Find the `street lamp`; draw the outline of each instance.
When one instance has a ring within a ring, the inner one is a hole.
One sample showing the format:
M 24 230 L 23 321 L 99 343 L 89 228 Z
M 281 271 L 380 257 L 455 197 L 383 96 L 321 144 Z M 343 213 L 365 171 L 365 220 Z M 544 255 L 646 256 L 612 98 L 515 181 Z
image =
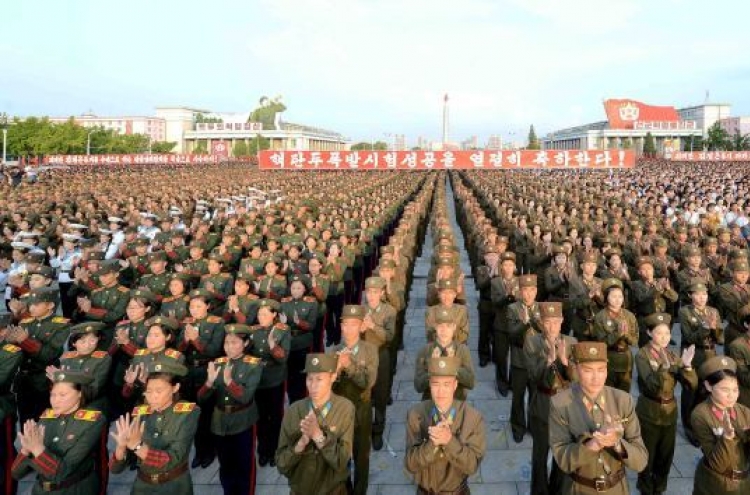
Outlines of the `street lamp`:
M 4 166 L 6 162 L 7 153 L 6 155 L 7 147 L 7 125 L 8 119 L 7 114 L 4 112 L 0 114 L 0 126 L 2 126 L 3 139 L 2 162 L 0 162 Z
M 93 131 L 89 131 L 87 137 L 87 142 L 86 155 L 88 156 L 90 155 L 91 145 L 91 134 L 95 131 L 91 130 Z
M 2 160 L 2 164 L 5 165 L 6 161 L 6 150 L 7 134 L 7 130 L 8 129 L 4 128 L 2 129 L 3 135 L 3 141 Z

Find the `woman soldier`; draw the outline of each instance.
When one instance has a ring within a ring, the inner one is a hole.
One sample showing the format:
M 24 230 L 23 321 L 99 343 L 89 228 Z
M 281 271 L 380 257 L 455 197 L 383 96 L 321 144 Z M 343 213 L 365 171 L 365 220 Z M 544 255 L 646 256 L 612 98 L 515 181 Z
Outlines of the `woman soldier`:
M 228 297 L 227 301 L 226 310 L 225 321 L 249 325 L 255 324 L 257 319 L 257 314 L 260 298 L 251 292 L 253 285 L 254 276 L 245 271 L 241 271 L 237 273 L 234 283 L 234 293 Z
M 101 322 L 86 322 L 73 326 L 70 331 L 69 346 L 71 350 L 61 356 L 59 368 L 51 365 L 46 368 L 48 378 L 52 380 L 54 373 L 61 370 L 82 372 L 90 375 L 93 379 L 91 386 L 91 394 L 87 407 L 107 414 L 106 386 L 112 363 L 112 359 L 106 351 L 96 351 L 101 336 L 101 332 L 107 325 Z
M 90 396 L 90 388 L 94 378 L 86 373 L 62 370 L 53 372 L 50 396 L 51 407 L 42 414 L 39 421 L 29 420 L 24 423 L 18 437 L 21 449 L 12 466 L 12 475 L 17 481 L 32 471 L 36 471 L 37 477 L 32 491 L 34 495 L 52 492 L 62 495 L 88 495 L 103 493 L 97 462 L 103 463 L 106 459 L 106 438 L 103 434 L 107 421 L 100 411 L 84 409 Z
M 624 301 L 624 291 L 622 282 L 615 278 L 609 278 L 602 283 L 601 290 L 607 306 L 594 317 L 593 335 L 594 339 L 607 344 L 608 354 L 608 364 L 607 385 L 614 387 L 629 393 L 631 388 L 633 360 L 630 346 L 638 343 L 638 327 L 635 315 L 623 307 Z
M 219 476 L 226 495 L 255 493 L 256 464 L 255 453 L 256 423 L 258 419 L 258 407 L 253 399 L 263 371 L 259 359 L 245 354 L 251 343 L 249 326 L 240 324 L 230 324 L 225 327 L 224 349 L 226 356 L 209 363 L 207 371 L 207 380 L 198 393 L 198 400 L 202 403 L 209 398 L 215 397 L 211 420 L 211 431 L 214 436 L 219 460 Z
M 173 273 L 169 281 L 168 288 L 170 295 L 163 298 L 160 307 L 159 314 L 176 319 L 177 321 L 181 321 L 188 316 L 189 312 L 188 308 L 190 299 L 187 293 L 189 290 L 189 282 L 190 278 L 188 275 L 180 273 Z
M 16 428 L 16 405 L 15 396 L 12 390 L 12 384 L 24 355 L 21 348 L 15 345 L 5 342 L 6 333 L 11 321 L 10 313 L 0 314 L 0 492 L 4 495 L 12 495 L 16 493 L 17 484 L 10 474 L 11 466 L 16 454 L 14 443 Z
M 695 344 L 683 350 L 680 358 L 668 348 L 671 337 L 671 316 L 666 313 L 655 313 L 643 319 L 651 342 L 640 348 L 634 359 L 638 373 L 638 385 L 640 393 L 635 410 L 640 422 L 642 438 L 649 454 L 647 468 L 639 473 L 637 487 L 643 495 L 660 494 L 666 491 L 669 473 L 674 455 L 677 430 L 677 408 L 674 391 L 677 381 L 681 382 L 683 394 L 686 389 L 695 390 L 698 383 L 697 375 L 691 366 L 695 353 Z
M 699 443 L 704 457 L 697 465 L 694 481 L 693 495 L 737 495 L 750 493 L 750 480 L 748 476 L 748 452 L 750 452 L 750 436 L 746 433 L 750 426 L 750 409 L 736 402 L 739 394 L 735 360 L 727 357 L 716 356 L 707 360 L 700 369 L 700 373 L 710 397 L 693 411 L 691 418 L 695 436 Z
M 290 351 L 287 364 L 289 372 L 288 377 L 287 392 L 290 405 L 306 396 L 305 378 L 303 372 L 307 354 L 311 351 L 313 344 L 313 333 L 317 320 L 318 303 L 315 297 L 305 295 L 308 287 L 303 275 L 293 275 L 290 280 L 290 297 L 283 298 L 281 302 L 279 320 L 289 326 L 292 336 L 290 346 Z
M 259 413 L 258 428 L 259 426 L 258 445 L 259 465 L 263 467 L 270 463 L 272 467 L 275 466 L 274 456 L 276 451 L 284 408 L 285 383 L 287 376 L 287 363 L 291 342 L 291 334 L 288 326 L 278 321 L 278 316 L 280 309 L 279 302 L 272 299 L 263 299 L 260 303 L 260 308 L 258 312 L 258 324 L 252 327 L 251 339 L 253 343 L 250 354 L 262 360 L 263 366 L 262 376 L 256 392 Z
M 147 381 L 145 391 L 146 404 L 135 408 L 132 415 L 126 414 L 117 420 L 114 434 L 110 434 L 116 444 L 115 452 L 110 460 L 110 468 L 113 473 L 120 473 L 125 469 L 127 456 L 132 455 L 137 458 L 138 472 L 131 495 L 193 495 L 192 481 L 187 463 L 192 442 L 197 430 L 200 410 L 194 403 L 176 400 L 180 385 L 179 380 L 187 375 L 187 367 L 176 362 L 152 362 L 147 369 Z

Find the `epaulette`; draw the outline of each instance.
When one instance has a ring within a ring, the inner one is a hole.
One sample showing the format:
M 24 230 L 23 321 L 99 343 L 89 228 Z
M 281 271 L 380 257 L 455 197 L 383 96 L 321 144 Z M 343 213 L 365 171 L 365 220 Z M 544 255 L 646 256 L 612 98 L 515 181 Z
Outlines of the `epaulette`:
M 286 280 L 286 276 L 282 274 L 275 274 L 274 277 L 281 280 Z
M 174 349 L 165 349 L 164 354 L 166 356 L 172 358 L 177 359 L 183 354 L 179 351 Z
M 223 321 L 223 320 L 221 317 L 213 315 L 211 315 L 207 317 L 207 321 L 210 323 L 219 323 Z
M 173 410 L 176 413 L 187 413 L 192 412 L 195 408 L 197 404 L 190 402 L 180 402 L 174 405 Z
M 304 296 L 303 299 L 303 301 L 308 302 L 317 302 L 317 300 L 315 297 L 311 296 Z
M 52 408 L 49 408 L 44 411 L 40 417 L 40 419 L 53 419 L 58 417 L 58 416 L 54 411 Z
M 281 302 L 287 302 L 292 301 L 293 298 L 291 297 L 285 297 L 281 299 Z
M 220 275 L 222 278 L 226 278 L 230 277 L 230 274 L 225 272 L 221 272 L 223 273 L 220 273 Z
M 130 289 L 126 287 L 122 286 L 118 286 L 117 290 L 123 293 L 129 293 L 130 291 Z
M 243 362 L 252 364 L 257 365 L 261 362 L 261 359 L 257 357 L 247 355 L 243 357 Z
M 146 348 L 142 348 L 144 349 L 139 349 L 135 352 L 135 356 L 141 356 L 150 354 L 150 351 Z
M 275 323 L 277 324 L 274 324 L 273 328 L 277 330 L 288 330 L 289 328 L 289 326 L 283 323 L 279 322 Z
M 107 356 L 108 356 L 108 352 L 104 351 L 95 351 L 90 355 L 94 358 L 98 359 L 102 359 Z
M 19 323 L 24 324 L 28 324 L 33 322 L 34 320 L 34 318 L 30 318 L 32 317 L 24 319 Z
M 140 406 L 136 406 L 132 411 L 132 415 L 135 416 L 139 416 L 148 415 L 152 413 L 150 406 L 146 405 L 142 405 Z
M 5 351 L 11 353 L 17 353 L 23 350 L 19 347 L 12 344 L 6 344 L 1 348 Z
M 219 359 L 218 357 L 215 361 L 216 364 L 225 364 L 228 362 L 228 358 L 226 357 L 220 357 Z
M 61 316 L 57 316 L 51 319 L 52 322 L 58 324 L 65 324 L 69 323 L 69 320 L 66 318 Z
M 176 299 L 177 296 L 167 296 L 169 297 L 165 297 L 162 299 L 162 303 L 169 302 L 170 302 Z
M 116 326 L 127 325 L 130 323 L 130 320 L 123 320 L 116 323 Z
M 61 357 L 61 359 L 70 359 L 74 358 L 78 356 L 78 352 L 76 351 L 67 351 L 69 352 L 65 352 Z
M 92 422 L 97 421 L 101 417 L 102 413 L 96 410 L 89 410 L 81 409 L 76 412 L 74 416 L 75 419 L 83 421 L 87 421 Z

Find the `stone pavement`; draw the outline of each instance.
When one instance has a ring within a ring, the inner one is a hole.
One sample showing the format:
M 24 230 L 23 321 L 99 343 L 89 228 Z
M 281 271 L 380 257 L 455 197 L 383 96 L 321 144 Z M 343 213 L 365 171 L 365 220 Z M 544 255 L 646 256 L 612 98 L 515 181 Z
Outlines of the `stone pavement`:
M 449 193 L 449 208 L 454 216 L 454 229 L 461 254 L 461 269 L 467 274 L 465 291 L 467 296 L 471 331 L 469 343 L 477 377 L 475 389 L 469 392 L 469 401 L 483 414 L 486 424 L 488 450 L 479 471 L 470 481 L 472 495 L 528 495 L 531 470 L 531 438 L 528 433 L 521 444 L 514 443 L 508 423 L 511 401 L 499 395 L 494 386 L 494 370 L 491 365 L 479 369 L 477 350 L 478 333 L 477 294 L 473 282 L 467 253 L 463 248 L 463 237 L 455 221 L 452 198 Z M 405 421 L 408 408 L 422 397 L 413 390 L 413 362 L 420 348 L 426 343 L 424 333 L 424 319 L 426 308 L 426 281 L 432 249 L 432 237 L 428 234 L 422 254 L 416 263 L 404 333 L 404 351 L 399 353 L 398 370 L 393 386 L 393 405 L 388 408 L 384 448 L 379 452 L 371 452 L 370 495 L 411 495 L 415 493 L 415 487 L 406 475 L 403 466 L 405 443 Z M 691 493 L 695 467 L 701 456 L 699 450 L 691 446 L 680 432 L 667 495 Z M 258 468 L 257 495 L 275 495 L 288 492 L 286 480 L 274 467 Z M 218 495 L 223 493 L 218 478 L 218 465 L 216 462 L 207 469 L 197 469 L 192 472 L 196 495 Z M 128 472 L 111 478 L 108 493 L 122 495 L 129 493 L 136 473 Z M 631 491 L 635 495 L 635 473 L 628 471 Z M 24 482 L 19 493 L 30 494 L 31 482 Z M 634 394 L 638 393 L 634 380 Z M 679 339 L 679 331 L 674 334 Z

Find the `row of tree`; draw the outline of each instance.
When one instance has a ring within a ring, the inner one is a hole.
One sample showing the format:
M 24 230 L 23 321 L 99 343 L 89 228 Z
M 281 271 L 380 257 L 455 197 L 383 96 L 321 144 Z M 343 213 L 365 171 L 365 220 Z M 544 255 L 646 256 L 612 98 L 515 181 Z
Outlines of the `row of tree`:
M 6 146 L 8 156 L 24 157 L 63 154 L 128 154 L 148 152 L 157 153 L 167 153 L 172 151 L 177 143 L 173 142 L 152 142 L 146 134 L 122 134 L 99 127 L 86 128 L 76 123 L 73 118 L 63 123 L 53 123 L 47 118 L 30 117 L 25 119 L 15 118 L 9 119 L 4 115 L 0 115 L 0 128 L 8 129 Z

